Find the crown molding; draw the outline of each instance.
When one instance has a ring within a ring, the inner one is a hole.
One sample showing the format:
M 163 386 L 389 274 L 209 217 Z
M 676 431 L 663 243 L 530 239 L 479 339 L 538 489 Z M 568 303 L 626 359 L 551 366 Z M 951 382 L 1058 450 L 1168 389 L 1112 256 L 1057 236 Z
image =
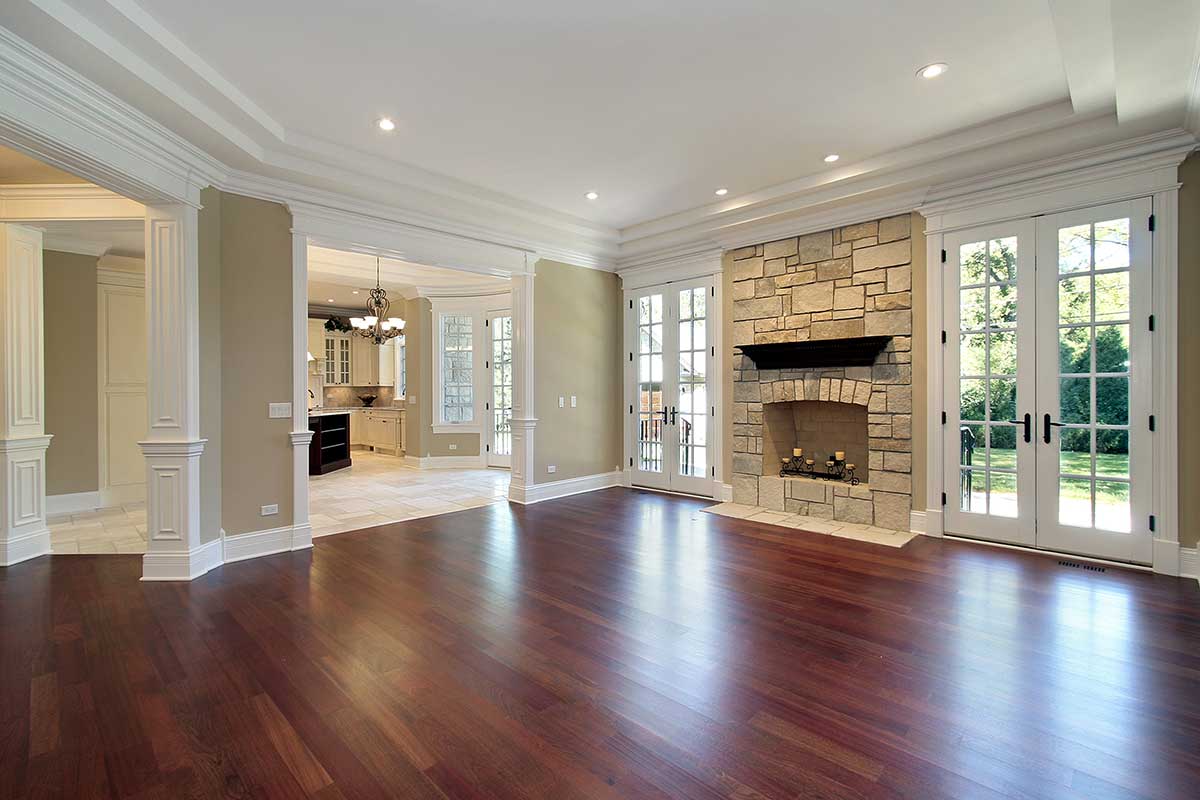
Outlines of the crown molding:
M 145 206 L 102 187 L 92 184 L 14 184 L 0 186 L 0 219 L 7 221 L 96 220 L 145 220 Z
M 657 254 L 622 265 L 617 271 L 624 289 L 632 289 L 713 275 L 721 272 L 724 247 L 712 242 L 702 242 L 695 246 Z
M 119 286 L 138 288 L 145 288 L 145 278 L 144 274 L 125 270 L 100 267 L 97 271 L 97 283 L 102 285 Z
M 109 247 L 107 243 L 64 235 L 43 232 L 43 250 L 68 253 L 98 258 L 106 253 Z

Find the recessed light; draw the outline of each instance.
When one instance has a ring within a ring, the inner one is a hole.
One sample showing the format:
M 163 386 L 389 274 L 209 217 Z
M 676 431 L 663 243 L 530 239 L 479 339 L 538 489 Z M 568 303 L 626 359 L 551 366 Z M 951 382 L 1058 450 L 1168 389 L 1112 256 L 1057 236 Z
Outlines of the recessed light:
M 597 192 L 593 191 L 590 191 L 585 194 L 586 199 L 591 200 L 596 200 L 599 196 Z
M 352 290 L 352 294 L 356 295 L 360 294 L 358 290 Z
M 377 125 L 379 129 L 385 132 L 390 132 L 394 130 L 396 126 L 393 120 L 386 117 L 378 119 Z
M 330 298 L 326 301 L 329 303 L 333 303 L 336 301 L 332 298 Z
M 840 159 L 840 155 L 836 154 L 830 154 L 825 156 L 823 160 L 827 163 L 834 163 Z
M 947 63 L 937 62 L 925 66 L 919 69 L 916 74 L 920 77 L 927 79 L 932 79 L 941 76 L 949 69 Z
M 729 190 L 726 188 L 718 188 L 715 192 L 715 196 L 723 196 L 727 195 Z

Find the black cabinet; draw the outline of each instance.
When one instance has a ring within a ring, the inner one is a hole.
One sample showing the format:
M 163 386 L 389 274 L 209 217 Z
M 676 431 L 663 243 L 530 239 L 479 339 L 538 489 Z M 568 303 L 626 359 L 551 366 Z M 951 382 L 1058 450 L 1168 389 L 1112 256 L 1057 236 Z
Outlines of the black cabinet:
M 310 449 L 309 475 L 319 475 L 351 466 L 350 445 L 350 420 L 349 413 L 340 413 L 309 417 L 309 428 L 313 433 Z

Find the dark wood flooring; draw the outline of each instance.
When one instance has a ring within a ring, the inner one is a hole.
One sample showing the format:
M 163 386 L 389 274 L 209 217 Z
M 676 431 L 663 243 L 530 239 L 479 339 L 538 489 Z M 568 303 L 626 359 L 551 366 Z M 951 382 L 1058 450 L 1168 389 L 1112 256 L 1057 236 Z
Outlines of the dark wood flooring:
M 65 556 L 0 569 L 0 798 L 687 798 L 1200 798 L 1200 589 L 1195 582 L 1111 569 L 1101 574 L 1058 565 L 1054 558 L 923 538 L 897 550 L 701 514 L 699 501 L 615 489 L 524 508 L 501 505 L 320 539 L 313 550 L 225 566 L 190 584 L 142 584 L 135 556 Z

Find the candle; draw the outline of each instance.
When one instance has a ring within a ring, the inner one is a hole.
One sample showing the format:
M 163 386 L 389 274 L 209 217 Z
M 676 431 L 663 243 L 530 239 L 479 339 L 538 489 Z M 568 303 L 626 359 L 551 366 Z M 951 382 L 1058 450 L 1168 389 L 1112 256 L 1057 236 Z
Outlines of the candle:
M 810 458 L 805 461 L 806 465 L 811 466 L 815 463 L 814 459 Z
M 803 448 L 793 448 L 792 452 L 794 457 L 800 458 L 803 454 Z
M 855 465 L 853 463 L 849 463 L 845 465 L 848 470 L 853 470 L 855 469 Z
M 834 466 L 834 462 L 831 460 L 826 462 L 826 466 L 828 467 L 832 467 Z
M 835 451 L 834 455 L 835 459 L 840 461 L 845 459 L 845 451 Z

